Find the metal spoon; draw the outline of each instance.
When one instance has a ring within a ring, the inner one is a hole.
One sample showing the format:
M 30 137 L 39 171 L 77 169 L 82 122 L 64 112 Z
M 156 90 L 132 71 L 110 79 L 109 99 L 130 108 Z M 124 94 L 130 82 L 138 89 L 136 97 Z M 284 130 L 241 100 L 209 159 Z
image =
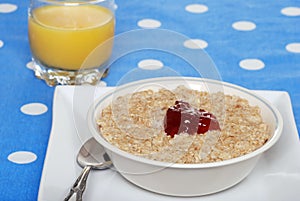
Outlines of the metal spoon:
M 89 173 L 91 169 L 96 169 L 101 170 L 109 168 L 112 164 L 109 157 L 105 152 L 104 148 L 93 138 L 90 138 L 90 139 L 86 141 L 82 147 L 81 147 L 77 156 L 77 162 L 81 167 L 85 167 L 75 182 L 70 190 L 69 194 L 65 197 L 64 201 L 68 201 L 75 193 L 76 195 L 76 201 L 82 201 L 82 199 L 83 193 L 86 187 L 86 183 Z

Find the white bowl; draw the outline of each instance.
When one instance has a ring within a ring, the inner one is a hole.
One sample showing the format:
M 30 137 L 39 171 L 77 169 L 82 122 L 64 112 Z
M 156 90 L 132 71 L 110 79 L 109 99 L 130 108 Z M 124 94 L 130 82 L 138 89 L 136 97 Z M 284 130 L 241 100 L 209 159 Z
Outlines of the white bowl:
M 264 99 L 244 88 L 231 84 L 219 81 L 199 78 L 177 77 L 166 77 L 164 78 L 156 78 L 138 81 L 123 85 L 104 95 L 91 106 L 88 113 L 88 122 L 89 128 L 94 138 L 103 146 L 110 157 L 117 171 L 129 181 L 147 190 L 162 194 L 176 196 L 199 196 L 218 192 L 233 186 L 245 178 L 252 170 L 255 166 L 261 154 L 271 148 L 278 140 L 281 134 L 283 126 L 283 121 L 281 116 L 277 109 Z M 272 136 L 263 146 L 251 153 L 235 158 L 219 162 L 196 164 L 185 164 L 171 163 L 156 161 L 133 155 L 121 150 L 107 142 L 102 136 L 96 123 L 103 108 L 110 104 L 113 98 L 134 92 L 138 90 L 165 88 L 174 89 L 179 85 L 185 85 L 192 89 L 203 91 L 215 92 L 220 91 L 230 95 L 235 95 L 248 100 L 250 105 L 257 105 L 261 110 L 261 114 L 264 122 L 270 126 Z

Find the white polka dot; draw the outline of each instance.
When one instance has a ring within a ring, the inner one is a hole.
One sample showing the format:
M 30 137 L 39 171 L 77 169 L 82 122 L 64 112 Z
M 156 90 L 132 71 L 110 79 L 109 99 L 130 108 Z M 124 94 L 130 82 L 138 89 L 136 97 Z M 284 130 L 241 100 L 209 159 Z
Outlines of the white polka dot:
M 34 66 L 33 62 L 31 61 L 27 63 L 26 66 L 27 68 L 33 70 Z
M 291 43 L 287 45 L 286 46 L 286 50 L 293 53 L 300 53 L 300 43 Z
M 157 20 L 151 19 L 142 19 L 144 20 L 140 20 L 138 23 L 138 26 L 142 28 L 152 29 L 157 28 L 161 26 L 161 22 Z
M 203 49 L 207 47 L 208 45 L 209 44 L 205 41 L 200 39 L 188 39 L 190 40 L 186 40 L 184 43 L 184 46 L 191 49 Z
M 191 5 L 187 5 L 185 8 L 185 10 L 191 13 L 204 13 L 208 11 L 208 7 L 206 5 L 200 4 L 189 4 Z
M 4 44 L 2 40 L 0 40 L 0 48 L 3 47 Z
M 282 14 L 288 16 L 300 16 L 300 8 L 298 7 L 285 7 L 287 8 L 283 8 L 281 11 Z
M 116 10 L 118 9 L 118 5 L 116 4 L 114 4 L 113 9 Z
M 37 158 L 36 154 L 32 153 L 33 152 L 23 151 L 16 151 L 18 152 L 14 152 L 9 155 L 7 159 L 12 162 L 14 163 L 21 164 L 27 164 L 35 161 Z
M 264 62 L 258 59 L 245 59 L 241 61 L 240 60 L 239 65 L 240 67 L 247 70 L 259 70 L 265 67 L 265 64 L 263 63 Z
M 48 109 L 46 105 L 39 103 L 28 103 L 30 104 L 26 104 L 22 106 L 20 110 L 25 114 L 30 115 L 40 115 L 46 112 L 47 112 Z
M 248 21 L 239 21 L 234 23 L 233 22 L 232 27 L 235 29 L 241 31 L 250 31 L 255 29 L 256 28 L 256 24 L 252 22 Z
M 0 4 L 0 13 L 7 13 L 14 12 L 17 8 L 17 6 L 13 4 L 3 3 L 4 4 Z
M 164 65 L 161 61 L 152 59 L 145 59 L 147 60 L 143 60 L 138 63 L 138 67 L 142 69 L 149 70 L 156 70 L 162 68 Z

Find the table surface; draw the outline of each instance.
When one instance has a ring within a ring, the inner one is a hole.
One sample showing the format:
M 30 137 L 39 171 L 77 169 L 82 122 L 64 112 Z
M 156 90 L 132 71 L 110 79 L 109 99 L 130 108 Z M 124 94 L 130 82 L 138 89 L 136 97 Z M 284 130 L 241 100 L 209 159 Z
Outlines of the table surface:
M 164 0 L 142 1 L 135 0 L 127 1 L 116 0 L 116 36 L 135 30 L 163 30 L 182 36 L 187 39 L 181 43 L 186 52 L 204 50 L 215 65 L 219 76 L 221 80 L 239 85 L 254 90 L 274 90 L 287 91 L 291 98 L 297 128 L 300 129 L 300 72 L 299 68 L 300 60 L 300 0 L 271 1 L 251 0 L 244 1 L 232 0 L 219 1 L 215 0 Z M 0 199 L 6 201 L 15 200 L 37 200 L 38 191 L 52 122 L 52 103 L 55 88 L 47 86 L 43 81 L 36 78 L 31 68 L 31 57 L 27 34 L 27 12 L 30 1 L 6 0 L 0 2 L 0 79 L 1 83 L 0 88 L 1 97 L 0 110 L 1 125 L 0 130 Z M 104 86 L 115 86 L 122 82 L 124 77 L 128 78 L 135 73 L 146 75 L 164 72 L 163 68 L 183 76 L 200 76 L 187 61 L 175 55 L 149 49 L 127 53 L 111 64 L 109 75 L 100 82 Z M 160 40 L 161 44 L 168 41 Z

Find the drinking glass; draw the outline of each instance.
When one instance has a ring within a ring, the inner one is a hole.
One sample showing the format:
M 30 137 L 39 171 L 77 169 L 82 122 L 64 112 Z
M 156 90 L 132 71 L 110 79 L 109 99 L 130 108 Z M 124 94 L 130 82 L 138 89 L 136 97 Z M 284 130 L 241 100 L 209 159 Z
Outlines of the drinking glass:
M 37 77 L 44 80 L 48 85 L 53 86 L 58 84 L 65 85 L 96 84 L 105 74 L 108 70 L 107 64 L 112 51 L 115 24 L 114 9 L 114 0 L 31 0 L 28 15 L 28 34 L 33 64 L 33 69 Z M 93 57 L 89 56 L 93 51 Z

